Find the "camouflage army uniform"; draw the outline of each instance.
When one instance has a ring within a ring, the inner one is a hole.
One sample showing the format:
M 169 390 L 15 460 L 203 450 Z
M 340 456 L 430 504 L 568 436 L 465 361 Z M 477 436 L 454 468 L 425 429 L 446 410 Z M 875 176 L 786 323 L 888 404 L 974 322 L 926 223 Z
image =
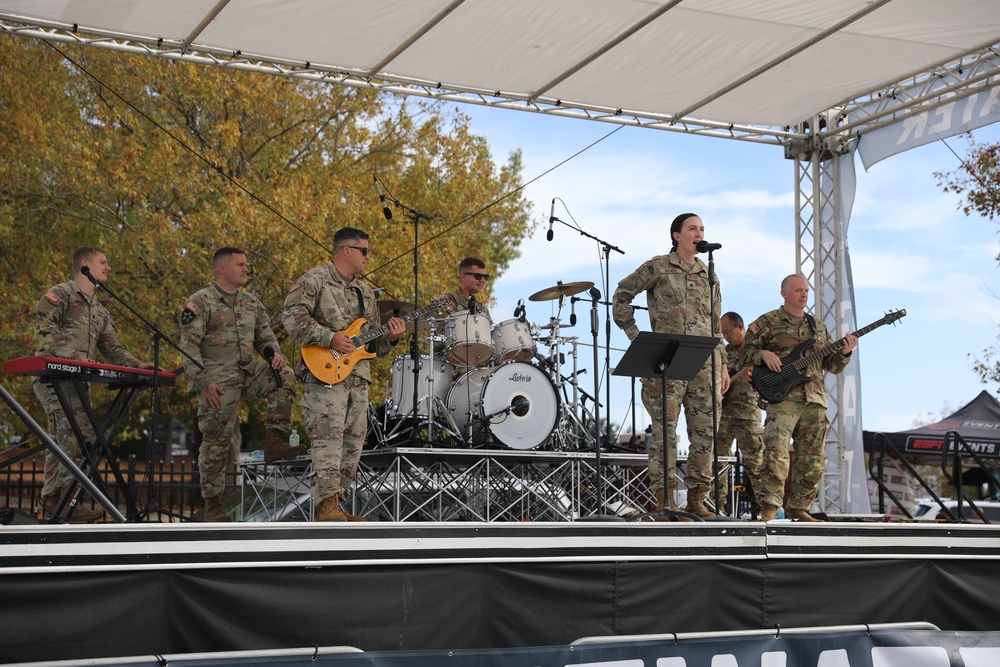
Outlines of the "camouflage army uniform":
M 111 364 L 136 368 L 140 363 L 118 340 L 109 312 L 98 300 L 96 296 L 84 293 L 75 282 L 70 281 L 53 287 L 42 296 L 35 309 L 36 333 L 40 346 L 35 354 L 77 360 L 95 360 L 95 350 L 99 350 Z M 69 421 L 62 409 L 54 390 L 38 378 L 32 378 L 33 389 L 47 415 L 49 433 L 63 451 L 78 463 L 82 460 L 82 453 Z M 72 480 L 71 474 L 52 453 L 48 452 L 45 459 L 42 495 L 49 496 L 68 485 Z M 75 420 L 87 442 L 92 444 L 97 438 L 75 391 L 66 392 Z
M 675 251 L 665 256 L 657 256 L 646 262 L 619 283 L 613 298 L 613 318 L 632 340 L 639 333 L 631 303 L 639 292 L 646 291 L 652 330 L 658 333 L 710 336 L 713 328 L 720 335 L 721 292 L 719 282 L 714 285 L 714 312 L 710 320 L 708 272 L 707 267 L 699 258 L 693 266 L 684 264 Z M 710 484 L 712 477 L 713 454 L 712 384 L 710 358 L 691 382 L 667 380 L 667 479 L 673 479 L 676 467 L 677 447 L 677 426 L 681 405 L 684 407 L 690 444 L 685 485 L 689 488 Z M 661 380 L 657 378 L 642 378 L 642 401 L 652 420 L 652 438 L 647 445 L 651 489 L 654 493 L 663 488 L 664 472 L 662 458 L 662 421 Z M 721 401 L 721 366 L 725 361 L 725 354 L 721 347 L 714 352 L 718 371 L 716 401 Z
M 764 448 L 762 418 L 758 395 L 750 382 L 739 372 L 743 369 L 739 356 L 742 346 L 729 344 L 726 349 L 728 366 L 731 382 L 728 392 L 723 396 L 722 413 L 717 438 L 719 456 L 730 455 L 732 442 L 735 440 L 743 458 L 743 462 L 752 485 L 756 488 Z M 725 497 L 728 492 L 727 478 L 723 477 L 719 482 L 720 496 Z
M 269 347 L 280 356 L 280 350 L 263 304 L 254 296 L 243 290 L 228 295 L 213 283 L 190 297 L 181 316 L 180 347 L 206 367 L 202 371 L 184 356 L 183 361 L 189 380 L 189 393 L 198 395 L 198 422 L 203 438 L 198 460 L 203 498 L 216 498 L 225 491 L 225 472 L 235 464 L 240 444 L 238 430 L 238 409 L 243 398 L 268 398 L 265 426 L 269 437 L 285 442 L 291 431 L 290 420 L 295 391 L 294 378 L 288 366 L 281 371 L 282 387 L 277 387 L 269 364 L 254 355 Z M 202 392 L 213 382 L 222 389 L 220 408 L 209 407 Z
M 338 494 L 343 499 L 352 484 L 360 457 L 367 427 L 368 387 L 371 381 L 369 360 L 360 360 L 349 376 L 338 384 L 326 385 L 317 380 L 300 360 L 295 373 L 305 386 L 301 402 L 305 415 L 307 433 L 310 437 L 313 463 L 313 498 L 316 503 Z M 302 346 L 319 346 L 328 348 L 335 333 L 345 331 L 359 316 L 368 320 L 361 330 L 362 335 L 380 322 L 375 295 L 369 286 L 357 278 L 349 279 L 342 275 L 331 261 L 325 265 L 309 270 L 300 277 L 286 298 L 283 313 L 283 324 L 294 340 Z M 393 347 L 386 334 L 373 342 L 379 355 L 386 355 Z
M 850 356 L 835 352 L 823 359 L 814 361 L 803 372 L 811 381 L 795 387 L 782 402 L 768 404 L 764 428 L 764 452 L 758 487 L 754 489 L 758 503 L 781 507 L 783 498 L 785 481 L 789 473 L 789 443 L 794 438 L 796 455 L 791 472 L 792 482 L 787 508 L 808 511 L 817 494 L 819 484 L 825 465 L 825 438 L 828 426 L 826 389 L 824 383 L 824 372 L 840 373 L 848 364 Z M 749 326 L 741 354 L 744 364 L 760 365 L 763 350 L 769 350 L 782 359 L 800 343 L 810 339 L 815 339 L 814 350 L 832 343 L 830 335 L 822 321 L 816 320 L 816 332 L 812 330 L 807 318 L 790 315 L 783 306 L 761 316 Z

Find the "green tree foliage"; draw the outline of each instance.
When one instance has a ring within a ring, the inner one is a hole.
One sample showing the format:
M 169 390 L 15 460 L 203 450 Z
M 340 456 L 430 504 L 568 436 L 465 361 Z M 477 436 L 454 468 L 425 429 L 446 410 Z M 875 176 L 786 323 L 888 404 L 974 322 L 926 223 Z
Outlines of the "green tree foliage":
M 106 250 L 113 271 L 107 285 L 171 337 L 177 336 L 179 315 L 188 296 L 212 280 L 211 257 L 217 246 L 234 245 L 246 250 L 253 274 L 249 287 L 266 304 L 286 358 L 299 358 L 279 321 L 283 298 L 301 272 L 327 261 L 334 230 L 353 225 L 372 233 L 371 284 L 386 288 L 386 298 L 413 301 L 413 227 L 399 209 L 391 221 L 384 220 L 371 181 L 375 174 L 402 203 L 433 218 L 420 224 L 420 303 L 456 286 L 458 262 L 467 255 L 482 257 L 494 275 L 504 272 L 532 226 L 529 203 L 520 196 L 521 162 L 516 152 L 502 165 L 494 162 L 484 138 L 473 134 L 468 117 L 450 108 L 358 90 L 91 49 L 0 35 L 0 260 L 9 279 L 0 284 L 0 347 L 4 360 L 34 354 L 34 307 L 45 288 L 70 278 L 70 254 L 77 245 L 98 245 Z M 142 360 L 152 360 L 152 336 L 126 311 L 109 302 L 122 341 Z M 186 379 L 163 397 L 164 415 L 194 425 L 193 399 L 185 395 Z M 4 385 L 40 419 L 41 415 L 26 378 L 5 377 Z M 388 375 L 388 358 L 377 363 L 372 401 L 380 400 Z M 161 366 L 178 369 L 181 356 L 163 344 Z M 7 413 L 8 431 L 25 432 Z M 260 422 L 259 407 L 251 407 L 247 419 Z
M 934 173 L 943 191 L 959 195 L 961 210 L 967 215 L 977 214 L 993 221 L 1000 213 L 1000 144 L 982 144 L 975 141 L 970 136 L 967 156 L 962 166 L 951 172 Z M 1000 383 L 1000 349 L 994 345 L 983 350 L 981 356 L 969 355 L 973 362 L 973 367 L 984 383 L 995 382 Z M 1000 254 L 996 259 L 1000 263 Z

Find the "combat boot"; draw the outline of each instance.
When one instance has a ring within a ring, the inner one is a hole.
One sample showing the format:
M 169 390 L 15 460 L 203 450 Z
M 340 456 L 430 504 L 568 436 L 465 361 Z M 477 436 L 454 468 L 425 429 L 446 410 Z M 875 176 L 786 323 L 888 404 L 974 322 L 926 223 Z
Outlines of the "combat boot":
M 717 515 L 704 506 L 704 501 L 709 489 L 708 485 L 700 485 L 688 490 L 687 503 L 684 511 L 690 514 L 703 518 L 715 517 Z
M 268 429 L 266 433 L 264 456 L 265 463 L 272 463 L 277 461 L 291 459 L 306 453 L 307 447 L 303 445 L 299 445 L 293 446 L 285 442 L 283 434 L 279 431 L 275 429 Z
M 777 516 L 777 506 L 764 503 L 760 503 L 760 514 L 759 521 L 766 522 L 776 520 Z
M 95 509 L 88 508 L 78 502 L 70 518 L 89 523 L 103 518 L 103 512 Z M 56 516 L 55 511 L 64 490 L 59 489 L 51 495 L 42 497 L 44 513 L 52 517 Z M 64 509 L 68 509 L 68 503 Z
M 348 512 L 344 511 L 345 516 L 347 516 L 349 521 L 365 522 L 367 519 L 366 517 L 352 514 Z M 342 502 L 339 493 L 337 496 L 337 502 L 340 503 Z
M 339 501 L 339 494 L 325 498 L 321 501 L 316 511 L 315 517 L 315 521 L 320 522 L 345 522 L 351 520 L 347 514 L 341 509 Z
M 231 518 L 223 509 L 221 505 L 221 501 L 219 497 L 205 498 L 205 522 L 232 522 Z
M 812 516 L 806 509 L 788 508 L 786 512 L 786 518 L 787 518 L 804 522 L 823 522 L 822 520 Z
M 681 511 L 675 500 L 675 492 L 677 484 L 676 480 L 672 480 L 669 484 L 666 495 L 663 489 L 658 490 L 655 494 L 655 498 L 657 505 L 656 510 L 664 510 L 667 506 L 667 501 L 669 509 L 675 511 Z M 654 521 L 671 521 L 692 522 L 691 518 L 679 515 L 655 515 L 652 517 Z

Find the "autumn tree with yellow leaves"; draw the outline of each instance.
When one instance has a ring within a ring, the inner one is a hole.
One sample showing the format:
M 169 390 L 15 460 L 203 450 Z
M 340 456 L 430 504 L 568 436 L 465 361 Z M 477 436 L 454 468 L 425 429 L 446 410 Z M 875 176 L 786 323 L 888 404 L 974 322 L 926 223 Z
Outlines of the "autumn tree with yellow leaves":
M 299 274 L 328 260 L 333 232 L 344 225 L 362 228 L 372 234 L 369 283 L 386 289 L 384 299 L 413 300 L 413 228 L 401 210 L 389 221 L 383 217 L 372 183 L 376 175 L 399 201 L 433 218 L 420 224 L 420 302 L 456 287 L 456 266 L 465 255 L 482 257 L 495 275 L 507 268 L 531 228 L 530 205 L 521 195 L 520 154 L 512 153 L 505 164 L 496 164 L 483 137 L 474 135 L 468 117 L 451 108 L 361 90 L 0 35 L 0 258 L 6 278 L 0 285 L 0 352 L 4 361 L 35 353 L 33 309 L 47 287 L 70 279 L 70 254 L 80 244 L 104 248 L 113 269 L 107 285 L 170 337 L 177 337 L 179 315 L 188 296 L 212 281 L 212 252 L 222 245 L 243 247 L 253 270 L 249 288 L 265 303 L 286 358 L 299 358 L 279 321 L 283 300 Z M 152 361 L 152 334 L 123 309 L 102 296 L 113 315 L 120 339 L 139 358 Z M 187 378 L 179 378 L 178 386 L 162 393 L 161 423 L 174 419 L 194 427 L 194 399 L 186 395 Z M 44 419 L 25 377 L 4 376 L 3 384 L 39 421 Z M 375 366 L 372 401 L 381 400 L 390 359 Z M 181 366 L 178 352 L 161 343 L 161 366 L 173 370 Z M 28 431 L 9 411 L 4 411 L 4 437 Z M 261 406 L 250 405 L 243 416 L 253 424 L 262 421 Z M 132 412 L 149 411 L 145 397 Z M 95 404 L 108 397 L 95 387 Z

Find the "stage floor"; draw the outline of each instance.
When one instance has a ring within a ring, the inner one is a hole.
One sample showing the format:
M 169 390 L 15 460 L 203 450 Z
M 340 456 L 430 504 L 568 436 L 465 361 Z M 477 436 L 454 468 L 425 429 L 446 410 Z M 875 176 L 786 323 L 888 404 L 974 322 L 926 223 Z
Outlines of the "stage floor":
M 4 628 L 0 662 L 318 646 L 352 646 L 367 651 L 494 648 L 569 644 L 581 637 L 927 621 L 947 630 L 993 630 L 1000 612 L 1000 525 L 853 522 L 824 523 L 707 521 L 699 523 L 577 521 L 506 523 L 437 522 L 165 524 L 13 525 L 0 527 L 0 627 Z

